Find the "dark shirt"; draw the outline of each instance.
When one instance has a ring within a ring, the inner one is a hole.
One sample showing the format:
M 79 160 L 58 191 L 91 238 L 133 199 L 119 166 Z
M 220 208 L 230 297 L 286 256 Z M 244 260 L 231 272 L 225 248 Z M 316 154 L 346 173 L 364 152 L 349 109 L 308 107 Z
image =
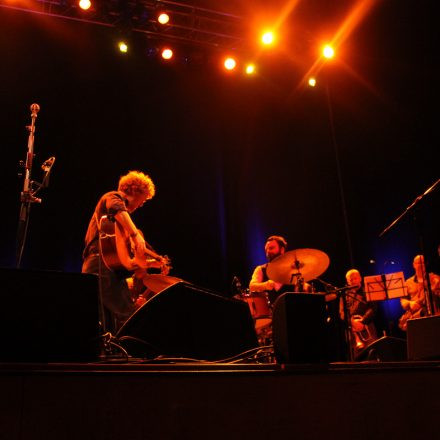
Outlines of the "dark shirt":
M 108 269 L 99 254 L 99 234 L 98 227 L 101 217 L 105 215 L 110 216 L 115 216 L 118 212 L 127 210 L 126 204 L 127 202 L 122 193 L 116 191 L 112 191 L 103 195 L 97 204 L 93 215 L 90 220 L 85 239 L 85 248 L 83 254 L 83 264 L 82 271 L 86 273 L 91 273 L 100 276 L 100 294 L 105 311 L 105 317 L 106 323 L 104 327 L 106 331 L 115 332 L 124 321 L 135 311 L 135 307 L 132 294 L 127 284 L 126 279 L 130 274 L 126 271 L 115 271 Z
M 102 216 L 106 215 L 109 216 L 115 216 L 118 212 L 127 210 L 126 203 L 128 202 L 124 199 L 123 194 L 117 191 L 112 191 L 103 195 L 97 204 L 93 215 L 90 220 L 85 239 L 85 248 L 83 254 L 84 261 L 89 255 L 97 255 L 99 252 L 99 240 L 98 223 Z

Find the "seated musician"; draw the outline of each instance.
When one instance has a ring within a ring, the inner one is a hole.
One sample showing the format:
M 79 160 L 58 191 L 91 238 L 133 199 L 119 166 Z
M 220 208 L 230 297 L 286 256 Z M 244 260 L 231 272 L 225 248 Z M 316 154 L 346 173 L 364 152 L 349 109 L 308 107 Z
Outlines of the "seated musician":
M 349 319 L 349 324 L 351 328 L 351 344 L 355 355 L 361 350 L 372 342 L 377 339 L 377 333 L 374 323 L 377 307 L 374 302 L 367 302 L 363 286 L 361 274 L 357 269 L 351 269 L 346 274 L 347 286 L 352 286 L 352 289 L 346 291 L 345 296 L 345 311 L 344 308 L 344 301 L 341 297 L 340 308 L 341 319 L 344 319 L 346 309 Z
M 399 320 L 399 327 L 406 332 L 407 328 L 407 321 L 410 319 L 425 316 L 427 313 L 426 305 L 427 279 L 427 273 L 423 255 L 417 255 L 413 261 L 413 266 L 415 274 L 406 280 L 406 284 L 408 296 L 400 300 L 402 307 L 405 311 Z M 434 308 L 433 313 L 440 313 L 440 310 L 438 306 L 438 301 L 440 294 L 440 276 L 430 272 L 429 278 L 431 289 L 433 296 Z
M 255 267 L 249 286 L 250 292 L 267 292 L 270 304 L 273 305 L 277 297 L 286 292 L 311 292 L 311 286 L 307 283 L 299 281 L 292 285 L 284 285 L 268 278 L 267 271 L 268 263 Z M 277 257 L 282 255 L 286 252 L 287 246 L 286 240 L 281 236 L 271 236 L 266 240 L 265 247 L 265 254 L 268 262 L 272 261 Z M 297 281 L 295 278 L 293 281 Z
M 118 190 L 105 193 L 99 200 L 91 217 L 85 238 L 85 248 L 83 254 L 83 261 L 82 272 L 95 274 L 100 276 L 100 288 L 105 316 L 106 326 L 105 330 L 110 332 L 117 331 L 118 327 L 136 310 L 135 300 L 145 289 L 140 275 L 134 277 L 130 287 L 127 283 L 128 272 L 124 271 L 117 272 L 109 269 L 104 262 L 100 253 L 99 238 L 99 224 L 102 216 L 109 216 L 120 225 L 130 238 L 136 257 L 145 258 L 147 250 L 145 240 L 133 222 L 129 215 L 154 196 L 155 192 L 154 184 L 149 176 L 139 171 L 130 171 L 129 173 L 121 177 L 119 181 Z M 151 262 L 152 266 L 161 265 L 160 261 Z

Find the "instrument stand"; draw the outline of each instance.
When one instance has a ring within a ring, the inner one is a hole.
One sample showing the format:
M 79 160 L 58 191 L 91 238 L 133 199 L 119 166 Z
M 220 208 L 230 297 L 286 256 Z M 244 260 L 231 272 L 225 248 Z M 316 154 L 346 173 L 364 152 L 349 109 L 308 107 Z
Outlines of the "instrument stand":
M 420 254 L 424 257 L 424 276 L 427 288 L 424 289 L 425 297 L 425 301 L 427 309 L 427 315 L 429 316 L 433 315 L 434 310 L 432 290 L 430 281 L 429 276 L 427 272 L 427 262 L 425 258 L 425 249 L 423 237 L 419 223 L 419 219 L 416 215 L 416 211 L 415 209 L 418 205 L 424 198 L 427 195 L 434 191 L 434 190 L 440 183 L 440 179 L 439 179 L 422 194 L 417 197 L 396 219 L 379 234 L 379 237 L 381 237 L 387 232 L 405 216 L 409 212 L 413 211 L 413 218 L 416 229 L 419 239 L 420 250 Z
M 353 335 L 351 323 L 351 317 L 349 316 L 349 312 L 347 302 L 347 297 L 354 299 L 359 302 L 366 304 L 366 302 L 361 299 L 356 298 L 356 297 L 347 291 L 353 290 L 353 286 L 344 286 L 346 287 L 336 289 L 330 293 L 336 293 L 338 298 L 342 299 L 344 318 L 344 323 L 345 337 L 348 347 L 347 346 L 348 356 L 348 362 L 354 362 L 355 358 L 353 339 Z
M 20 161 L 20 165 L 25 169 L 25 175 L 23 185 L 23 189 L 20 196 L 21 204 L 17 229 L 16 248 L 16 267 L 20 268 L 27 235 L 31 206 L 35 203 L 41 203 L 42 199 L 35 196 L 39 190 L 48 186 L 50 172 L 56 157 L 52 157 L 45 161 L 41 167 L 45 173 L 42 183 L 31 180 L 32 167 L 34 156 L 34 146 L 35 124 L 37 114 L 40 109 L 39 104 L 33 104 L 30 106 L 31 114 L 31 125 L 26 127 L 29 132 L 26 162 Z

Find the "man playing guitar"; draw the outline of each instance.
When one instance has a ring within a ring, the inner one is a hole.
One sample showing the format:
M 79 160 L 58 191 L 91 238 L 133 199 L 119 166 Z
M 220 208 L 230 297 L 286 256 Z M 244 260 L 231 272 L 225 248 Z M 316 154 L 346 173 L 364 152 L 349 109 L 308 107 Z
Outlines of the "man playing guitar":
M 166 264 L 166 260 L 147 247 L 144 237 L 135 225 L 130 216 L 132 213 L 155 195 L 155 188 L 154 184 L 149 176 L 139 171 L 131 171 L 119 179 L 118 190 L 105 193 L 98 202 L 89 223 L 85 239 L 85 248 L 83 254 L 83 263 L 82 272 L 95 274 L 100 277 L 100 290 L 105 315 L 103 318 L 106 331 L 115 332 L 122 323 L 135 311 L 136 307 L 134 300 L 145 290 L 141 274 L 148 267 L 161 267 Z M 100 244 L 101 221 L 104 217 L 114 223 L 117 230 L 129 238 L 134 260 L 145 264 L 139 264 L 139 270 L 135 267 L 124 268 L 122 264 L 117 271 L 107 264 L 103 257 Z M 130 287 L 127 283 L 129 273 L 126 269 L 137 272 Z
M 423 255 L 417 255 L 413 261 L 414 275 L 406 280 L 406 284 L 408 295 L 406 298 L 400 298 L 401 305 L 405 312 L 404 313 L 399 320 L 399 325 L 400 329 L 406 331 L 407 329 L 407 320 L 420 317 L 427 315 L 426 303 L 427 279 L 428 275 L 427 273 Z M 439 314 L 440 310 L 438 310 L 438 299 L 440 295 L 440 276 L 433 273 L 429 273 L 429 279 L 435 307 L 434 314 Z

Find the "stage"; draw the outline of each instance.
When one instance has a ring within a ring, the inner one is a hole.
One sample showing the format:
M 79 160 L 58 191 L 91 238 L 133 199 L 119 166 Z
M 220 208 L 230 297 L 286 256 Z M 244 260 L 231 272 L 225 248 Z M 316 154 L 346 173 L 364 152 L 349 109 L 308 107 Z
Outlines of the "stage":
M 124 362 L 26 364 L 22 363 L 4 363 L 0 365 L 2 439 L 14 440 L 89 439 L 142 439 L 149 438 L 172 439 L 265 439 L 269 438 L 332 439 L 387 439 L 432 438 L 438 425 L 440 382 L 440 362 L 377 362 L 287 365 L 265 364 L 146 363 L 139 360 Z

